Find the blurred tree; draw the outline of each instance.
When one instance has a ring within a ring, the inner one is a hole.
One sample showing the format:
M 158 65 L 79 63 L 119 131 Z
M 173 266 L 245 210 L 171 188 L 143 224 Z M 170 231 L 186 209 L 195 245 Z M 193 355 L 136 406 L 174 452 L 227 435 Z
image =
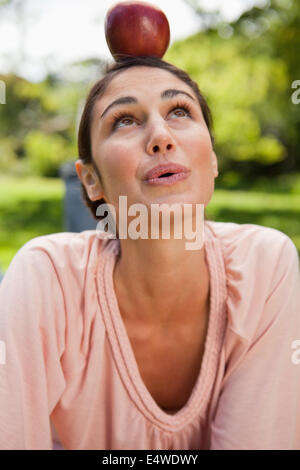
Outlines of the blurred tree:
M 33 172 L 37 174 L 48 176 L 59 176 L 59 166 L 64 162 L 77 157 L 77 129 L 83 103 L 88 90 L 94 81 L 100 78 L 105 62 L 95 58 L 77 62 L 66 67 L 61 71 L 49 74 L 42 82 L 32 83 L 14 74 L 0 75 L 0 80 L 4 80 L 6 87 L 6 100 L 9 105 L 0 106 L 0 170 L 19 174 Z M 37 160 L 40 151 L 40 164 Z
M 298 154 L 300 106 L 294 105 L 291 100 L 291 83 L 299 77 L 299 26 L 300 3 L 287 0 L 272 0 L 260 8 L 254 7 L 244 13 L 234 22 L 227 24 L 220 19 L 204 31 L 174 44 L 166 54 L 166 59 L 177 64 L 188 71 L 198 83 L 207 98 L 211 106 L 215 124 L 216 149 L 220 157 L 221 174 L 231 174 L 231 180 L 237 183 L 239 172 L 249 181 L 255 179 L 259 173 L 268 176 L 300 169 L 300 163 Z M 187 0 L 197 14 L 203 14 L 203 3 L 198 0 Z
M 276 89 L 273 89 L 273 97 L 272 101 L 275 105 L 272 109 L 272 113 L 277 112 L 276 122 L 273 128 L 284 144 L 287 150 L 288 158 L 284 165 L 278 166 L 280 172 L 282 168 L 290 170 L 296 169 L 300 170 L 300 161 L 298 153 L 299 144 L 300 114 L 300 106 L 293 103 L 291 97 L 293 90 L 291 86 L 294 80 L 300 79 L 300 63 L 299 59 L 300 41 L 300 2 L 289 0 L 269 0 L 264 9 L 254 8 L 243 14 L 236 23 L 237 31 L 245 37 L 251 38 L 247 50 L 247 54 L 263 54 L 276 61 L 284 66 L 286 78 L 286 86 L 281 96 L 276 97 Z M 267 116 L 264 114 L 264 124 L 267 125 Z M 270 107 L 267 114 L 270 115 Z
M 51 167 L 50 174 L 58 176 L 60 164 L 77 154 L 76 143 L 76 123 L 75 119 L 78 102 L 83 93 L 82 86 L 76 83 L 61 82 L 56 76 L 48 76 L 44 81 L 37 83 L 31 83 L 22 78 L 11 74 L 0 77 L 6 84 L 6 99 L 10 106 L 0 106 L 0 168 L 19 172 L 20 168 L 27 172 L 33 168 L 38 174 L 43 174 L 42 169 L 46 168 L 45 175 L 50 175 L 46 165 L 41 165 L 37 172 L 38 164 L 32 165 L 28 156 L 28 148 L 38 148 L 32 144 L 29 146 L 26 137 L 37 131 L 39 136 L 42 134 L 50 149 L 54 149 L 58 152 L 63 149 L 63 152 L 59 153 L 51 158 Z M 50 145 L 49 140 L 53 137 L 54 146 Z M 19 159 L 26 160 L 20 165 Z M 33 158 L 36 159 L 36 150 Z M 56 145 L 59 140 L 60 146 Z

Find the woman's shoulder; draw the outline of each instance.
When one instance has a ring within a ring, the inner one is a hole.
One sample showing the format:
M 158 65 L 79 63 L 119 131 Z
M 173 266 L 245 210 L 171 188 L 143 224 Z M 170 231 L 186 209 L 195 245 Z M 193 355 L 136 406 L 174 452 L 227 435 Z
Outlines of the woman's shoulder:
M 55 279 L 63 284 L 81 284 L 86 277 L 86 272 L 93 273 L 96 267 L 103 244 L 103 240 L 98 237 L 95 230 L 88 230 L 79 233 L 67 232 L 55 233 L 36 237 L 28 241 L 17 251 L 8 268 L 1 283 L 2 285 L 10 279 L 16 279 L 23 275 L 28 275 L 32 278 Z
M 223 248 L 225 255 L 230 255 L 236 252 L 236 255 L 261 256 L 265 257 L 269 255 L 272 259 L 283 250 L 290 253 L 293 256 L 297 255 L 297 249 L 294 243 L 288 235 L 281 231 L 271 227 L 263 226 L 256 224 L 242 224 L 231 222 L 206 221 L 215 237 L 219 240 Z
M 94 255 L 96 251 L 100 249 L 103 241 L 98 238 L 95 230 L 87 230 L 78 233 L 70 232 L 63 232 L 44 235 L 33 238 L 24 244 L 18 251 L 15 256 L 19 258 L 30 256 L 34 259 L 39 257 L 42 254 L 50 258 L 55 265 L 59 266 L 69 264 L 70 266 L 75 265 L 81 265 Z
M 25 243 L 22 247 L 22 249 L 29 249 L 41 247 L 48 247 L 50 250 L 50 247 L 54 248 L 54 247 L 58 248 L 63 247 L 65 250 L 67 246 L 72 249 L 77 249 L 81 246 L 86 246 L 86 244 L 94 241 L 97 237 L 96 230 L 87 230 L 80 232 L 60 232 L 38 236 L 31 239 Z
M 266 302 L 273 291 L 281 285 L 284 291 L 283 280 L 288 280 L 291 285 L 300 287 L 299 280 L 299 258 L 297 249 L 291 238 L 284 233 L 274 228 L 251 224 L 243 224 L 209 221 L 209 227 L 220 245 L 223 254 L 227 296 L 226 303 L 231 330 L 235 331 L 239 336 L 250 339 L 256 330 L 257 326 L 261 321 Z

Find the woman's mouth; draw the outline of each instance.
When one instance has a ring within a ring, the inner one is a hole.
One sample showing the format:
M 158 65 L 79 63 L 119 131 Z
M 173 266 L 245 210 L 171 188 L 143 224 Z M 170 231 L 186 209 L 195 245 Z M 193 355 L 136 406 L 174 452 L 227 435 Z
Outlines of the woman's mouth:
M 145 180 L 146 183 L 150 185 L 161 186 L 169 186 L 174 184 L 185 179 L 189 176 L 189 172 L 182 172 L 178 173 L 166 173 L 158 177 Z

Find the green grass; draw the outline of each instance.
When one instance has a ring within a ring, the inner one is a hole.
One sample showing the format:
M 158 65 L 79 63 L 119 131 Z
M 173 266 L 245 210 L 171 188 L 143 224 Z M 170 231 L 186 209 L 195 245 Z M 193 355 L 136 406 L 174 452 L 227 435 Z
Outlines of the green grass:
M 300 194 L 283 194 L 242 191 L 232 191 L 216 190 L 210 203 L 206 210 L 207 217 L 212 220 L 227 222 L 234 222 L 242 224 L 255 224 L 274 228 L 288 235 L 294 243 L 300 257 Z
M 63 207 L 64 185 L 60 179 L 30 178 L 14 178 L 0 178 L 0 265 L 3 270 L 6 270 L 16 251 L 28 241 L 36 236 L 64 231 L 63 220 Z
M 64 183 L 60 179 L 42 178 L 0 178 L 0 265 L 5 271 L 18 249 L 31 239 L 37 236 L 64 231 L 63 216 Z M 228 190 L 215 190 L 213 197 L 206 210 L 207 218 L 217 221 L 256 224 L 274 228 L 286 233 L 294 242 L 300 255 L 300 194 L 283 194 Z

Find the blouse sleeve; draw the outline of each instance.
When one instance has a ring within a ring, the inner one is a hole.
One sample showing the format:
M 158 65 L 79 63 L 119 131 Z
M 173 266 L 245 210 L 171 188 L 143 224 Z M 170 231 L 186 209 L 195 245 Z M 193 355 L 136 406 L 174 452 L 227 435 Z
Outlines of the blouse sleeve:
M 29 242 L 20 249 L 11 263 L 0 285 L 0 337 L 1 345 L 0 368 L 0 449 L 9 450 L 51 450 L 53 446 L 50 421 L 50 416 L 65 388 L 65 380 L 60 360 L 64 350 L 64 340 L 65 322 L 63 293 L 55 269 L 47 252 Z
M 300 363 L 295 348 L 300 346 L 300 279 L 298 254 L 295 246 L 289 237 L 285 237 L 285 241 L 280 251 L 275 270 L 272 274 L 271 288 L 268 296 L 265 301 L 260 321 L 253 339 L 248 343 L 245 355 L 224 384 L 219 399 L 218 408 L 211 427 L 210 450 L 252 450 L 256 449 L 263 450 L 300 449 Z M 256 292 L 259 296 L 259 285 Z

